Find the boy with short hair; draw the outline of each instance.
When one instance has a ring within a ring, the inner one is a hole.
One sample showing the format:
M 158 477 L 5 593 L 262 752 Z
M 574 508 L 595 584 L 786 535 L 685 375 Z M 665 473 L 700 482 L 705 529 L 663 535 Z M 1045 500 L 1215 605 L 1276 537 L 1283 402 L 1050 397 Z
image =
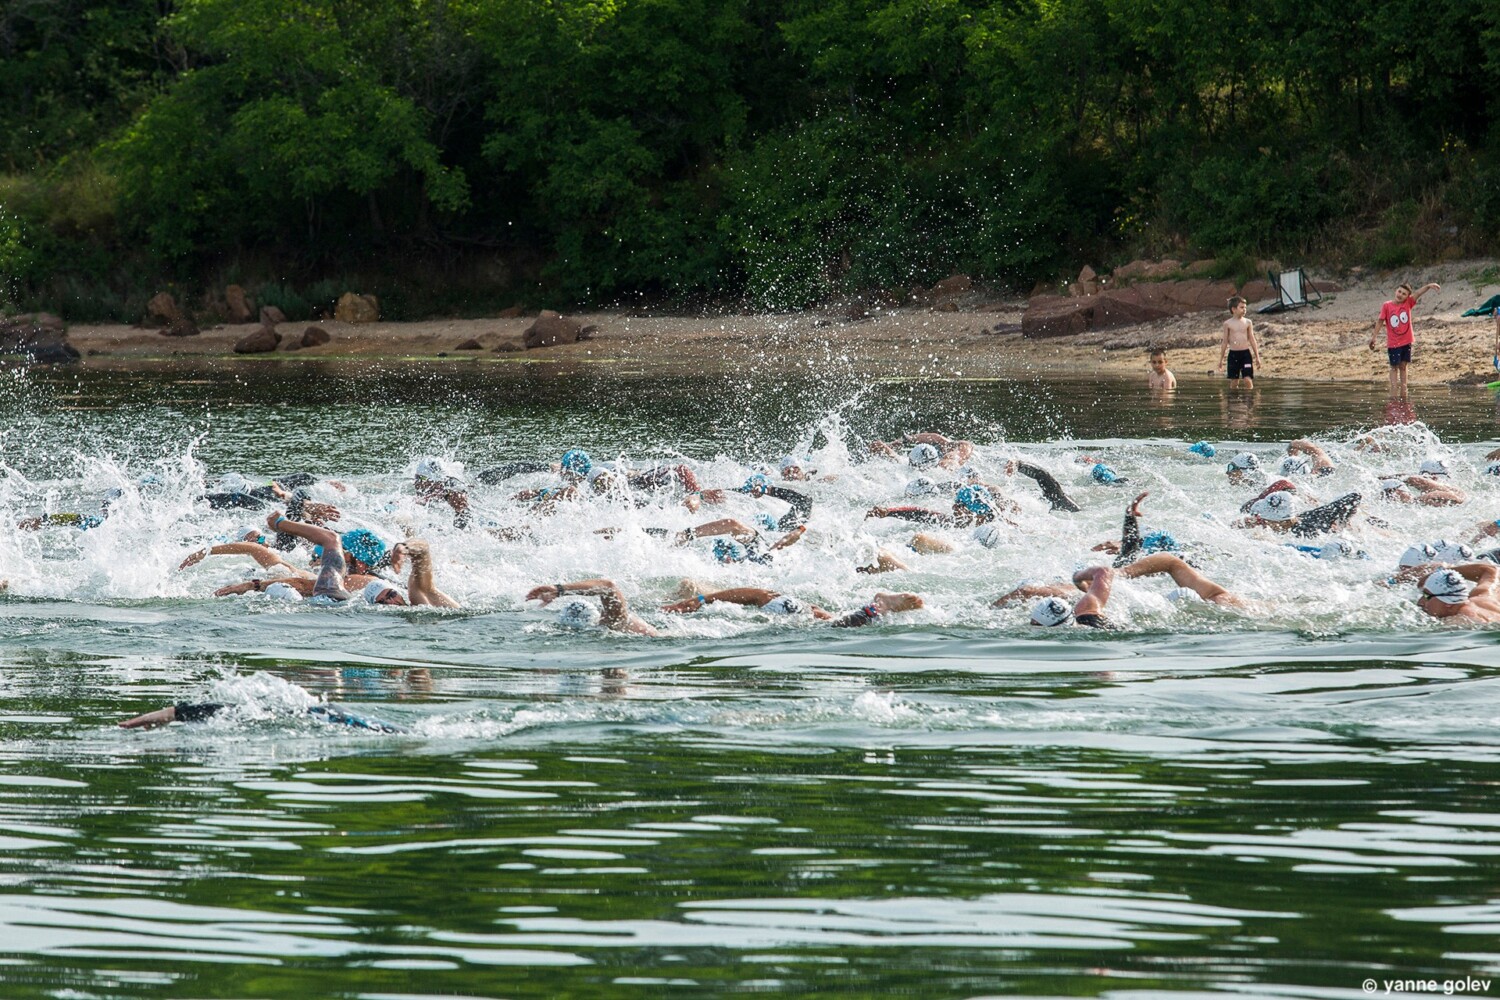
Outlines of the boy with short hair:
M 1154 391 L 1164 391 L 1175 390 L 1176 386 L 1175 375 L 1168 369 L 1165 349 L 1155 348 L 1150 351 L 1149 358 L 1148 387 Z
M 1430 282 L 1414 292 L 1408 283 L 1398 285 L 1393 299 L 1383 304 L 1377 330 L 1369 340 L 1369 349 L 1374 352 L 1381 329 L 1386 333 L 1389 369 L 1389 395 L 1393 398 L 1405 398 L 1407 394 L 1407 370 L 1411 357 L 1413 341 L 1412 320 L 1417 301 L 1429 291 L 1441 289 L 1438 284 Z
M 1224 322 L 1222 329 L 1221 351 L 1218 368 L 1225 370 L 1227 376 L 1238 389 L 1242 380 L 1246 389 L 1253 389 L 1253 373 L 1261 364 L 1252 322 L 1246 317 L 1247 300 L 1240 296 L 1234 296 L 1228 301 L 1232 316 Z M 1228 362 L 1226 367 L 1226 353 Z

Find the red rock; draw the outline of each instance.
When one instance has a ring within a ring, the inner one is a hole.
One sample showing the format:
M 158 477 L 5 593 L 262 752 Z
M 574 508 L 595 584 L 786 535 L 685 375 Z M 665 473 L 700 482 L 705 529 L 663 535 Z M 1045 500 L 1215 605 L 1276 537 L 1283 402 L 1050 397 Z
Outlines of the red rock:
M 1038 295 L 1030 300 L 1022 317 L 1021 330 L 1023 337 L 1030 339 L 1038 339 L 1073 335 L 1084 332 L 1088 327 L 1088 317 L 1093 305 L 1070 297 L 1050 295 Z
M 281 340 L 281 335 L 269 326 L 263 326 L 236 342 L 233 349 L 235 353 L 245 354 L 274 352 Z
M 281 309 L 274 306 L 269 305 L 261 308 L 259 314 L 259 318 L 262 325 L 268 325 L 273 326 L 278 324 L 287 322 L 287 318 Z
M 302 335 L 301 346 L 307 348 L 324 345 L 331 341 L 331 335 L 323 328 L 315 325 L 306 327 Z
M 335 319 L 341 322 L 356 323 L 371 323 L 379 320 L 379 303 L 374 295 L 361 295 L 351 292 L 346 292 L 339 299 L 335 308 Z
M 477 338 L 471 338 L 457 345 L 454 349 L 456 351 L 473 351 L 482 349 L 482 345 Z
M 934 298 L 959 295 L 972 290 L 973 282 L 967 275 L 955 274 L 936 283 L 930 292 Z
M 225 300 L 227 305 L 228 317 L 229 322 L 233 324 L 245 324 L 251 322 L 254 314 L 248 300 L 245 290 L 237 284 L 231 284 L 225 290 Z
M 507 353 L 520 352 L 525 349 L 521 344 L 514 341 L 504 341 L 493 348 L 493 352 L 498 353 Z
M 1248 282 L 1240 288 L 1238 294 L 1246 299 L 1247 303 L 1254 303 L 1275 298 L 1274 293 L 1269 282 L 1264 279 L 1255 279 Z
M 580 335 L 584 328 L 577 320 L 545 310 L 541 315 L 523 334 L 523 345 L 528 349 L 575 343 L 580 339 Z
M 146 307 L 147 325 L 168 326 L 182 317 L 182 313 L 171 294 L 166 292 L 159 292 L 149 300 Z

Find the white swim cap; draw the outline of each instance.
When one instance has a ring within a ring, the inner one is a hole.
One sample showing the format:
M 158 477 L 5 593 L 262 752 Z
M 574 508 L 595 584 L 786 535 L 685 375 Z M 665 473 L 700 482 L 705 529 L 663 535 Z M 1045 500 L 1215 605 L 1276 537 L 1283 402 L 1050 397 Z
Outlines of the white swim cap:
M 1253 515 L 1267 521 L 1285 521 L 1294 517 L 1292 501 L 1293 495 L 1288 491 L 1277 491 L 1255 502 L 1251 507 L 1249 512 Z
M 394 591 L 402 597 L 403 602 L 407 600 L 407 596 L 401 588 L 381 579 L 375 579 L 366 584 L 361 593 L 362 598 L 366 603 L 373 604 L 378 603 L 378 599 L 385 591 L 390 590 Z
M 912 447 L 908 454 L 908 460 L 913 467 L 920 469 L 929 467 L 938 463 L 942 457 L 938 447 L 928 443 L 921 443 Z
M 784 475 L 790 468 L 801 468 L 806 462 L 791 455 L 786 455 L 781 458 L 779 465 L 779 471 Z
M 1311 470 L 1310 464 L 1306 458 L 1299 455 L 1288 455 L 1282 461 L 1280 467 L 1280 474 L 1284 476 L 1308 474 Z
M 222 493 L 248 493 L 255 485 L 246 477 L 239 473 L 226 473 L 217 480 L 214 491 Z
M 302 596 L 298 591 L 286 583 L 278 581 L 270 584 L 264 590 L 265 595 L 269 598 L 286 601 L 302 601 Z
M 1474 558 L 1474 550 L 1466 544 L 1449 542 L 1446 538 L 1430 543 L 1435 552 L 1437 561 L 1450 564 L 1468 562 Z
M 1038 602 L 1032 609 L 1030 619 L 1033 624 L 1048 627 L 1061 625 L 1072 619 L 1072 611 L 1068 604 L 1059 597 L 1047 597 Z
M 1233 457 L 1226 467 L 1227 472 L 1260 470 L 1260 463 L 1256 456 L 1248 452 L 1241 452 Z
M 423 479 L 440 480 L 451 478 L 458 478 L 462 473 L 462 465 L 443 458 L 434 456 L 424 456 L 418 463 L 414 472 L 415 477 Z
M 1411 567 L 1425 565 L 1437 561 L 1437 554 L 1435 549 L 1431 544 L 1422 543 L 1409 547 L 1401 556 L 1398 565 L 1402 567 Z
M 1379 482 L 1380 488 L 1384 491 L 1388 491 L 1400 489 L 1403 484 L 1401 480 L 1392 478 L 1382 478 Z
M 1422 590 L 1428 595 L 1448 604 L 1462 604 L 1468 599 L 1470 592 L 1468 581 L 1454 569 L 1443 569 L 1430 574 L 1422 584 Z
M 989 548 L 996 548 L 1003 539 L 1003 533 L 999 525 L 991 523 L 976 527 L 972 533 L 972 537 L 984 547 Z
M 960 468 L 957 473 L 958 479 L 963 482 L 970 484 L 979 483 L 981 476 L 979 470 L 971 463 Z
M 905 496 L 913 498 L 936 495 L 939 491 L 937 484 L 927 476 L 920 476 L 906 484 Z
M 1202 597 L 1195 591 L 1187 587 L 1177 587 L 1167 592 L 1166 596 L 1172 603 L 1181 603 L 1202 602 Z
M 1335 539 L 1325 543 L 1318 552 L 1318 558 L 1325 560 L 1335 560 L 1354 557 L 1356 553 L 1352 545 L 1346 541 L 1339 539 Z
M 781 595 L 761 606 L 761 610 L 771 614 L 800 615 L 807 613 L 807 607 L 795 598 L 789 595 Z
M 593 604 L 580 600 L 574 600 L 568 602 L 559 609 L 557 616 L 558 624 L 564 627 L 576 629 L 584 629 L 597 626 L 601 618 L 599 610 Z
M 1446 460 L 1439 458 L 1431 458 L 1422 462 L 1419 468 L 1419 472 L 1423 475 L 1430 476 L 1450 476 L 1450 471 Z

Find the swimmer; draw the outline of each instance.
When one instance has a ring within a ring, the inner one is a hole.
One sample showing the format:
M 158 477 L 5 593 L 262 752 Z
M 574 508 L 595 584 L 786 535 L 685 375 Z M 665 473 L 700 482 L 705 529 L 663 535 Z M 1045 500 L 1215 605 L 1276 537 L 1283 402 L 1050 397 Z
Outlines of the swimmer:
M 768 496 L 788 504 L 789 508 L 776 523 L 777 530 L 786 532 L 806 523 L 810 519 L 813 503 L 812 499 L 805 494 L 783 487 L 772 485 L 764 474 L 758 473 L 751 475 L 743 486 L 737 487 L 733 491 L 744 493 L 755 499 Z
M 858 609 L 833 618 L 830 622 L 832 628 L 849 628 L 862 627 L 874 623 L 887 614 L 908 612 L 921 609 L 924 605 L 923 599 L 915 593 L 883 593 L 877 592 L 869 603 Z
M 1312 474 L 1319 476 L 1331 475 L 1337 468 L 1324 449 L 1310 440 L 1304 439 L 1299 439 L 1291 442 L 1287 445 L 1288 456 L 1306 456 L 1310 461 Z
M 1072 576 L 1072 586 L 1065 584 L 1022 585 L 995 600 L 991 606 L 999 608 L 1019 600 L 1037 597 L 1042 598 L 1033 607 L 1030 618 L 1030 625 L 1048 627 L 1071 624 L 1100 629 L 1115 628 L 1104 616 L 1103 612 L 1110 596 L 1115 571 L 1109 567 L 1099 566 L 1079 570 Z M 1071 608 L 1066 600 L 1080 590 L 1085 592 Z
M 1129 579 L 1138 579 L 1158 575 L 1168 575 L 1178 587 L 1191 591 L 1206 602 L 1242 609 L 1249 607 L 1246 601 L 1204 576 L 1178 556 L 1168 553 L 1159 553 L 1142 557 L 1121 570 L 1122 575 Z
M 948 554 L 957 550 L 954 544 L 937 536 L 923 532 L 913 536 L 907 547 L 915 553 L 922 555 Z M 881 573 L 910 570 L 909 566 L 888 549 L 878 548 L 874 563 L 854 568 L 857 573 L 872 575 Z M 999 541 L 999 531 L 994 525 L 983 525 L 975 529 L 975 536 L 986 548 L 993 548 Z
M 472 520 L 467 493 L 460 478 L 462 467 L 441 458 L 429 456 L 420 460 L 415 470 L 413 483 L 419 504 L 425 505 L 437 499 L 445 503 L 454 511 L 454 527 L 461 529 L 467 528 Z
M 118 727 L 123 729 L 154 728 L 175 722 L 199 722 L 212 717 L 229 706 L 218 703 L 178 703 L 174 705 L 119 722 Z M 304 709 L 306 715 L 318 721 L 377 732 L 396 734 L 410 732 L 405 727 L 357 715 L 334 703 L 317 703 Z
M 725 603 L 761 609 L 774 614 L 798 616 L 806 613 L 819 620 L 831 620 L 834 615 L 815 605 L 807 605 L 789 596 L 765 588 L 733 588 L 711 592 L 695 592 L 684 599 L 663 606 L 662 611 L 674 613 L 693 613 L 710 604 Z M 691 580 L 684 580 L 683 585 L 693 584 Z
M 1347 494 L 1319 507 L 1296 514 L 1293 497 L 1289 491 L 1279 491 L 1268 495 L 1251 505 L 1248 517 L 1234 522 L 1232 526 L 1240 528 L 1265 527 L 1277 532 L 1287 532 L 1299 535 L 1337 532 L 1343 530 L 1356 511 L 1362 496 L 1356 492 Z
M 951 514 L 912 506 L 874 506 L 865 514 L 866 518 L 895 518 L 920 523 L 953 527 L 963 527 L 986 524 L 994 520 L 996 516 L 992 497 L 983 486 L 964 486 L 955 496 Z
M 900 449 L 906 448 L 906 458 L 911 466 L 918 469 L 926 469 L 939 466 L 946 468 L 955 469 L 969 461 L 974 451 L 973 442 L 949 438 L 931 431 L 904 435 L 902 439 L 889 442 L 876 440 L 869 443 L 871 453 L 899 461 L 901 456 Z
M 536 586 L 526 594 L 523 601 L 537 600 L 544 607 L 566 594 L 599 597 L 601 606 L 597 625 L 612 631 L 647 636 L 657 636 L 657 630 L 632 613 L 623 594 L 612 581 L 605 579 L 590 579 L 575 582 Z M 578 600 L 563 608 L 562 622 L 572 628 L 592 624 L 591 606 Z
M 811 481 L 817 474 L 817 470 L 806 467 L 805 461 L 790 455 L 786 455 L 779 462 L 779 473 L 782 479 L 788 481 Z
M 265 521 L 271 530 L 303 539 L 321 548 L 319 572 L 311 592 L 311 599 L 316 602 L 335 604 L 350 600 L 352 596 L 345 588 L 345 577 L 352 570 L 346 557 L 343 540 L 339 534 L 325 527 L 288 519 L 279 511 L 272 511 Z M 363 534 L 352 539 L 360 546 L 360 552 L 378 562 L 384 555 L 384 545 L 370 532 L 358 528 Z M 348 532 L 351 537 L 357 532 Z
M 541 473 L 558 473 L 561 468 L 560 463 L 553 463 L 529 461 L 515 461 L 478 472 L 474 478 L 480 483 L 486 485 L 496 485 L 507 480 L 521 475 Z
M 1500 599 L 1495 590 L 1497 581 L 1500 581 L 1500 567 L 1488 562 L 1462 564 L 1433 572 L 1423 581 L 1416 605 L 1425 613 L 1437 619 L 1466 619 L 1455 624 L 1484 624 L 1500 622 Z
M 1435 570 L 1477 561 L 1487 557 L 1482 555 L 1476 559 L 1474 551 L 1467 544 L 1455 544 L 1443 538 L 1432 542 L 1418 543 L 1407 548 L 1398 561 L 1397 571 L 1386 583 L 1413 583 L 1426 578 Z
M 411 567 L 407 580 L 404 600 L 397 600 L 402 596 L 399 589 L 386 585 L 385 581 L 377 579 L 365 584 L 364 595 L 372 604 L 403 604 L 447 608 L 459 608 L 460 604 L 437 587 L 433 568 L 430 544 L 424 539 L 408 539 L 392 546 L 389 564 L 399 574 L 409 560 Z M 371 594 L 372 588 L 383 585 L 383 589 Z
M 111 505 L 122 498 L 124 494 L 121 489 L 113 488 L 104 492 L 100 500 L 100 512 L 96 516 L 74 512 L 59 512 L 22 519 L 17 525 L 18 530 L 35 531 L 47 527 L 74 527 L 81 531 L 86 531 L 100 527 L 109 516 Z
M 1452 506 L 1464 503 L 1469 499 L 1463 490 L 1424 475 L 1415 475 L 1402 478 L 1392 476 L 1384 477 L 1380 480 L 1382 499 L 1392 502 L 1430 506 Z M 1415 493 L 1405 490 L 1408 485 Z
M 1149 494 L 1149 490 L 1138 495 L 1127 508 L 1125 512 L 1120 543 L 1109 540 L 1093 547 L 1093 551 L 1117 553 L 1113 566 L 1119 568 L 1136 560 L 1143 554 L 1168 551 L 1180 551 L 1181 547 L 1169 533 L 1157 531 L 1144 536 L 1139 532 L 1140 505 Z
M 179 571 L 187 569 L 197 564 L 210 555 L 248 555 L 260 566 L 266 569 L 280 568 L 293 576 L 311 578 L 311 573 L 286 561 L 275 551 L 265 545 L 265 536 L 253 528 L 235 533 L 241 540 L 218 544 L 190 553 L 178 566 Z

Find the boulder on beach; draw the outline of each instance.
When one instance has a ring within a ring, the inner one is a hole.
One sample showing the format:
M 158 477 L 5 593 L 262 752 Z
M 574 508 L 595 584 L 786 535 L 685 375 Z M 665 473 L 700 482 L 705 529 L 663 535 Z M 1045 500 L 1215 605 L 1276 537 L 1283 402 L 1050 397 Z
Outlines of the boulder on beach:
M 189 317 L 185 315 L 180 315 L 160 331 L 161 335 L 171 337 L 197 336 L 200 332 L 195 322 Z
M 362 295 L 347 291 L 337 301 L 334 318 L 339 322 L 354 323 L 376 323 L 380 317 L 378 299 L 372 295 Z
M 313 325 L 307 327 L 304 331 L 301 338 L 301 346 L 308 348 L 324 345 L 331 341 L 331 334 L 320 326 Z
M 263 326 L 236 342 L 233 349 L 235 353 L 244 354 L 265 353 L 274 352 L 281 341 L 281 335 L 270 326 Z
M 521 305 L 513 305 L 502 310 L 496 315 L 500 318 L 518 318 L 524 315 L 524 307 Z
M 173 296 L 167 292 L 157 292 L 148 302 L 146 306 L 146 319 L 142 325 L 168 326 L 181 319 L 183 315 Z
M 80 353 L 67 341 L 64 323 L 59 317 L 45 313 L 16 315 L 12 317 L 0 317 L 0 354 L 24 356 L 30 363 L 42 364 L 70 363 L 79 360 Z
M 273 326 L 278 324 L 287 322 L 287 318 L 282 310 L 274 306 L 268 305 L 261 308 L 259 312 L 259 318 L 262 325 L 268 325 Z
M 1237 292 L 1233 283 L 1195 279 L 1191 280 L 1128 285 L 1085 296 L 1056 296 L 1040 295 L 1031 299 L 1022 320 L 1022 334 L 1028 338 L 1049 338 L 1140 323 L 1193 312 L 1226 309 L 1228 299 Z
M 526 349 L 532 349 L 574 343 L 587 338 L 586 327 L 577 320 L 545 309 L 538 318 L 523 334 L 522 341 Z
M 477 338 L 471 338 L 456 345 L 454 351 L 474 351 L 482 349 L 482 345 Z
M 225 288 L 225 302 L 227 306 L 227 317 L 229 323 L 237 325 L 246 324 L 251 322 L 255 314 L 248 299 L 245 289 L 236 284 L 231 284 Z
M 522 344 L 513 340 L 507 340 L 499 343 L 491 350 L 495 353 L 510 353 L 521 352 L 525 349 Z

